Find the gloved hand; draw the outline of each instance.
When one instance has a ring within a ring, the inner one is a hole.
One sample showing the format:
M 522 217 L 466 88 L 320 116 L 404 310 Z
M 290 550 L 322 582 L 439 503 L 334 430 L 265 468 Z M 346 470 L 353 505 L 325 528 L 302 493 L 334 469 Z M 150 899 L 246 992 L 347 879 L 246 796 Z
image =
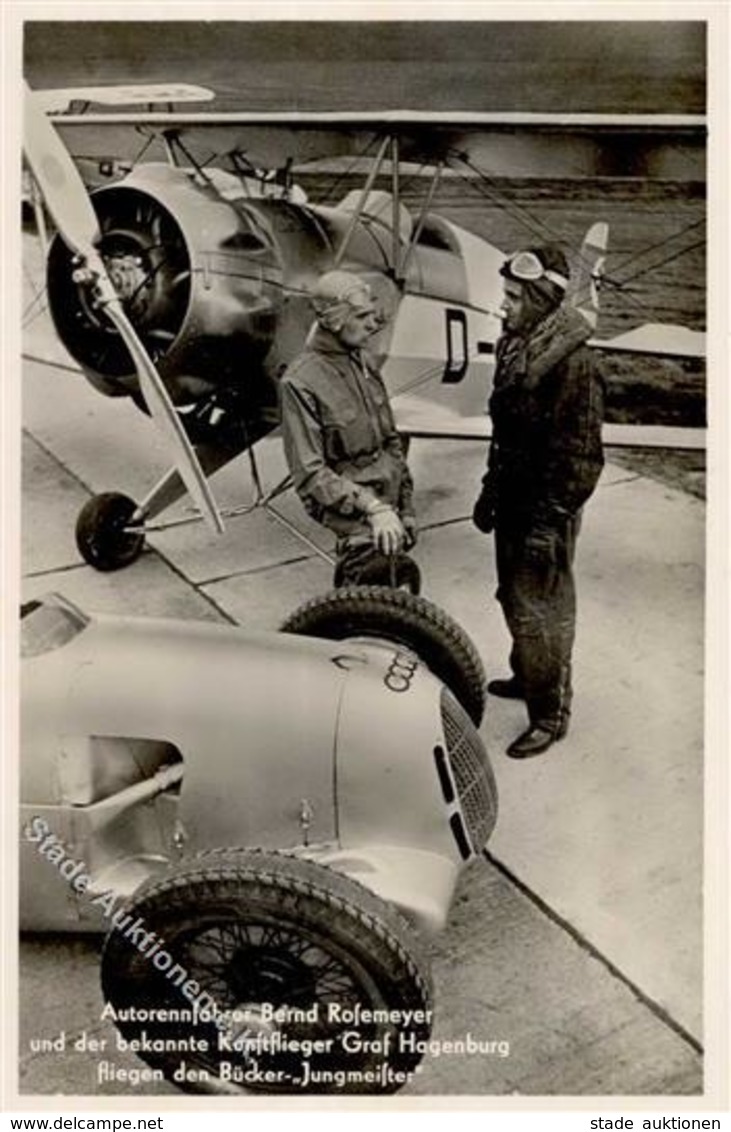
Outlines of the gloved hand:
M 387 504 L 380 504 L 368 513 L 368 518 L 375 546 L 384 555 L 395 554 L 400 550 L 404 542 L 405 534 L 404 527 L 396 511 Z
M 526 559 L 536 565 L 547 569 L 558 566 L 559 557 L 560 537 L 559 533 L 555 528 L 545 525 L 536 525 L 528 531 L 525 541 L 525 553 Z
M 415 546 L 418 539 L 418 529 L 415 517 L 412 515 L 402 515 L 401 520 L 404 531 L 404 538 L 403 549 L 408 552 Z
M 483 483 L 482 491 L 474 505 L 472 516 L 472 520 L 475 527 L 483 533 L 488 534 L 494 529 L 495 523 L 495 501 L 494 492 L 487 485 Z

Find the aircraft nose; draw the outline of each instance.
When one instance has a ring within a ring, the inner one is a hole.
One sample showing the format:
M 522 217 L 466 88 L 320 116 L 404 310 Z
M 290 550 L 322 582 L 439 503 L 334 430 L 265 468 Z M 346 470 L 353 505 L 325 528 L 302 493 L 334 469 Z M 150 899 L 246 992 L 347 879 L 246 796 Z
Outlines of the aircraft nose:
M 275 334 L 282 270 L 266 217 L 237 202 L 236 208 L 207 195 L 178 170 L 166 167 L 141 170 L 120 184 L 99 189 L 92 196 L 102 235 L 100 250 L 113 284 L 136 331 L 167 384 L 174 401 L 189 396 L 191 384 L 204 391 L 253 371 L 269 350 Z M 72 255 L 62 240 L 54 240 L 49 257 L 49 303 L 59 335 L 87 375 L 100 382 L 107 393 L 136 393 L 137 375 L 125 345 L 95 301 L 93 293 L 83 279 L 75 279 Z

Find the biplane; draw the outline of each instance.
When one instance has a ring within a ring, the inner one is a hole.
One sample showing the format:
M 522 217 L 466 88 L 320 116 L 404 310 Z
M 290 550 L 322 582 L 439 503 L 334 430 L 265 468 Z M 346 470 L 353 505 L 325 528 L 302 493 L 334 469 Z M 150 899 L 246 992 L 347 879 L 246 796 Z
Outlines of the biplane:
M 606 162 L 643 147 L 657 163 L 661 140 L 673 139 L 702 167 L 705 123 L 697 117 L 386 112 L 296 114 L 181 112 L 179 103 L 213 98 L 205 87 L 173 86 L 85 88 L 59 92 L 26 92 L 24 147 L 40 231 L 46 222 L 40 195 L 57 228 L 47 255 L 47 298 L 57 335 L 91 384 L 105 396 L 129 398 L 157 424 L 171 448 L 172 468 L 140 501 L 112 491 L 93 497 L 82 510 L 76 526 L 77 545 L 84 559 L 100 570 L 116 569 L 137 559 L 152 522 L 188 491 L 200 517 L 219 533 L 225 525 L 208 481 L 214 473 L 278 427 L 278 379 L 302 347 L 313 324 L 308 292 L 319 274 L 336 266 L 358 273 L 368 281 L 378 302 L 382 325 L 373 342 L 404 436 L 488 438 L 489 424 L 485 409 L 495 345 L 501 329 L 499 268 L 505 251 L 433 210 L 438 188 L 460 162 L 474 172 L 476 154 L 513 144 L 527 130 L 553 162 L 568 154 L 574 167 L 595 160 L 599 144 Z M 685 327 L 654 322 L 593 343 L 600 350 L 690 358 L 704 355 L 704 335 Z M 606 255 L 607 225 L 594 224 L 574 256 L 572 301 L 595 323 L 598 309 L 597 289 Z M 321 160 L 357 160 L 363 183 L 326 203 L 311 203 L 296 179 L 298 171 Z M 698 430 L 606 425 L 605 442 L 695 447 L 703 442 Z M 404 184 L 418 176 L 421 189 L 418 209 L 406 206 Z M 95 171 L 97 186 L 89 192 L 72 153 Z M 267 506 L 282 484 L 267 494 L 259 487 L 258 505 Z

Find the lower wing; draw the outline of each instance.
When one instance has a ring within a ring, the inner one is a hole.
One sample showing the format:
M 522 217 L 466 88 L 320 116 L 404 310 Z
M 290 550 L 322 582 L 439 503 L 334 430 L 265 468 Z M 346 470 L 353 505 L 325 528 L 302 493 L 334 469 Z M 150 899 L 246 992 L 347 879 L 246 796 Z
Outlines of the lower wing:
M 416 438 L 457 439 L 468 441 L 486 441 L 491 436 L 491 424 L 488 415 L 462 416 L 456 411 L 426 399 L 404 394 L 392 402 L 398 430 L 402 435 Z M 602 433 L 604 445 L 610 447 L 669 448 L 683 450 L 703 450 L 706 446 L 706 430 L 701 428 L 632 424 L 604 423 Z

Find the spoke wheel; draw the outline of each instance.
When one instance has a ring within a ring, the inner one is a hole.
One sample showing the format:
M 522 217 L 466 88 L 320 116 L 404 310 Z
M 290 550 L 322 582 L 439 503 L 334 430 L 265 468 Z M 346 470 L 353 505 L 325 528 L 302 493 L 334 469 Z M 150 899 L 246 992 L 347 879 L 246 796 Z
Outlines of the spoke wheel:
M 136 509 L 135 501 L 122 494 L 110 492 L 97 495 L 87 502 L 79 514 L 75 530 L 77 548 L 85 561 L 100 571 L 111 571 L 129 565 L 139 557 L 144 546 L 144 535 L 139 532 L 131 532 L 125 529 Z
M 103 991 L 125 1039 L 140 1042 L 139 1055 L 186 1091 L 220 1093 L 389 1093 L 401 1088 L 421 1060 L 431 1018 L 428 968 L 418 936 L 396 910 L 347 877 L 315 863 L 275 852 L 232 850 L 203 855 L 144 887 L 126 912 L 163 942 L 155 954 L 146 955 L 121 926 L 108 936 L 102 962 Z

